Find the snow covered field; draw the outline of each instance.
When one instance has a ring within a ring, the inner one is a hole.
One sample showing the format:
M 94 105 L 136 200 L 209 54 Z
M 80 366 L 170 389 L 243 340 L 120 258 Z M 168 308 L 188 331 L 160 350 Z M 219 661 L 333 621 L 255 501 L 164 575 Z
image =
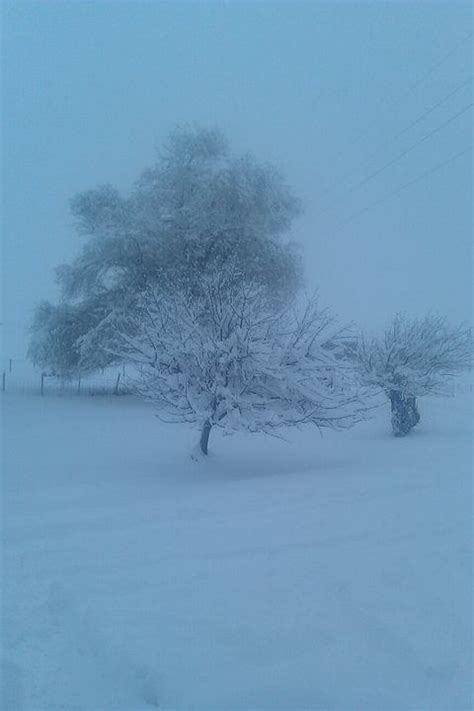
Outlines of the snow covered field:
M 4 468 L 3 485 L 3 709 L 38 711 L 139 711 L 143 709 L 219 711 L 302 710 L 375 711 L 452 711 L 471 708 L 472 641 L 471 546 L 471 440 L 469 394 L 443 400 L 423 400 L 421 426 L 406 439 L 391 438 L 387 411 L 347 433 L 289 432 L 289 442 L 244 435 L 226 439 L 212 433 L 210 461 L 195 463 L 187 455 L 197 435 L 184 427 L 159 424 L 147 406 L 131 398 L 41 397 L 7 392 L 3 397 Z

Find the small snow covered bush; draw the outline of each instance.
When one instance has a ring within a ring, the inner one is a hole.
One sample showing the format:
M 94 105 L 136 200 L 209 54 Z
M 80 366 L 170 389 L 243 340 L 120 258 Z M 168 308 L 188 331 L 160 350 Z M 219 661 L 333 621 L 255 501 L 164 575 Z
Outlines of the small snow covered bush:
M 472 339 L 470 329 L 463 325 L 451 326 L 440 315 L 429 315 L 421 319 L 410 319 L 404 315 L 396 315 L 392 323 L 380 338 L 369 340 L 361 338 L 356 350 L 356 360 L 359 365 L 359 371 L 365 384 L 383 390 L 391 401 L 392 426 L 395 436 L 404 436 L 419 422 L 420 416 L 417 405 L 417 398 L 429 394 L 443 394 L 443 389 L 449 380 L 472 365 Z

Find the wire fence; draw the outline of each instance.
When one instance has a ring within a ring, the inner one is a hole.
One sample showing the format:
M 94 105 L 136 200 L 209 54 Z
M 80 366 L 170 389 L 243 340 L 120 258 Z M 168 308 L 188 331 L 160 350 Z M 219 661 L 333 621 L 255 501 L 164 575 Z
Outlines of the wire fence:
M 0 392 L 39 394 L 43 396 L 54 395 L 84 395 L 88 396 L 111 395 L 126 395 L 133 394 L 134 390 L 135 369 L 130 365 L 111 367 L 95 373 L 79 375 L 68 379 L 64 379 L 49 375 L 34 367 L 27 361 L 23 359 L 8 358 L 0 360 Z M 454 397 L 465 394 L 472 394 L 473 390 L 472 381 L 470 377 L 455 379 L 447 383 L 439 394 L 448 397 Z
M 32 366 L 25 360 L 7 358 L 2 361 L 0 375 L 0 388 L 2 392 L 23 393 L 36 393 L 43 396 L 54 395 L 85 395 L 89 396 L 100 395 L 126 395 L 133 393 L 132 374 L 132 369 L 125 365 L 89 374 L 78 374 L 70 378 L 61 378 L 50 375 Z

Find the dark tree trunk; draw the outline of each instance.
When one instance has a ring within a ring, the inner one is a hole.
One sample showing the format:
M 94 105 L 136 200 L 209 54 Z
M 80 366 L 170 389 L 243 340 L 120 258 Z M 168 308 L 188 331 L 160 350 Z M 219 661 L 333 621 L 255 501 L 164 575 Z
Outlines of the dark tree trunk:
M 212 427 L 211 423 L 208 418 L 204 423 L 200 439 L 200 448 L 203 454 L 206 455 L 208 454 L 208 445 L 209 437 Z
M 391 419 L 393 432 L 395 436 L 399 437 L 407 435 L 414 426 L 419 422 L 420 416 L 415 397 L 411 396 L 406 396 L 401 392 L 393 390 L 388 393 L 391 403 L 391 407 L 392 415 Z

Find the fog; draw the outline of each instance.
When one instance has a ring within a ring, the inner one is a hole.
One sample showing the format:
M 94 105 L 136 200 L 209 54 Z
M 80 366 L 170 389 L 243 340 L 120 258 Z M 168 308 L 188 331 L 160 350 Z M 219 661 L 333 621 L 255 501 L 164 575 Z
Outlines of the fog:
M 466 711 L 472 699 L 472 316 L 472 3 L 452 0 L 326 2 L 129 0 L 10 0 L 2 3 L 2 293 L 0 383 L 0 542 L 2 566 L 0 707 L 7 711 L 68 709 L 121 711 L 330 710 Z
M 294 238 L 301 243 L 309 289 L 319 288 L 322 299 L 344 318 L 376 329 L 401 309 L 417 315 L 433 308 L 456 320 L 471 319 L 471 153 L 465 151 L 471 142 L 470 88 L 467 82 L 471 73 L 471 2 L 194 2 L 13 2 L 3 3 L 2 70 L 3 333 L 5 357 L 25 357 L 28 324 L 35 304 L 43 298 L 57 298 L 53 267 L 72 258 L 82 245 L 69 212 L 69 200 L 76 192 L 109 182 L 126 192 L 143 169 L 152 162 L 155 150 L 175 123 L 190 122 L 222 128 L 236 152 L 250 152 L 277 165 L 303 203 L 304 213 L 295 226 Z M 453 96 L 397 137 L 400 132 L 452 91 Z

